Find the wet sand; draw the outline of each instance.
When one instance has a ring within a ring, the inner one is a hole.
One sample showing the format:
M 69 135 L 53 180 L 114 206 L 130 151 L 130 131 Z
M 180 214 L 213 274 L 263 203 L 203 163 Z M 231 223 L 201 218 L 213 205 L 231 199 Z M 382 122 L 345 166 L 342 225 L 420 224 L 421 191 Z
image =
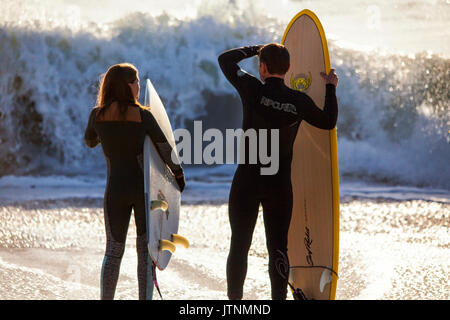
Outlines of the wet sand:
M 450 204 L 422 200 L 398 201 L 377 199 L 343 198 L 341 202 L 341 219 L 339 279 L 336 298 L 345 300 L 360 299 L 384 299 L 403 300 L 430 299 L 445 300 L 450 298 L 450 231 Z M 66 199 L 31 201 L 0 205 L 0 299 L 99 299 L 100 273 L 105 244 L 102 199 Z M 226 299 L 226 282 L 225 267 L 230 237 L 226 204 L 214 203 L 184 204 L 182 208 L 179 233 L 184 235 L 192 242 L 189 249 L 178 248 L 168 268 L 157 274 L 164 299 Z M 260 215 L 255 231 L 249 257 L 248 272 L 244 290 L 244 299 L 270 299 L 270 286 L 267 271 L 267 254 L 262 216 Z M 135 243 L 136 231 L 132 217 L 116 295 L 116 299 L 137 299 L 137 261 Z M 160 299 L 155 290 L 154 299 Z

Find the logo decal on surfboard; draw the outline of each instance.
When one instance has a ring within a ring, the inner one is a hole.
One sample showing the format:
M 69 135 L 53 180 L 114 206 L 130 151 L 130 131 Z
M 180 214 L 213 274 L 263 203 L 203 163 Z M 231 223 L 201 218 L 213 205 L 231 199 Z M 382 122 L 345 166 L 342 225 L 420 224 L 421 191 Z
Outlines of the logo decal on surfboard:
M 311 247 L 313 241 L 311 237 L 310 230 L 308 227 L 308 217 L 307 202 L 305 198 L 304 201 L 304 211 L 305 225 L 305 230 L 304 243 L 306 251 L 306 259 L 307 263 L 311 266 L 314 266 L 313 257 L 312 258 L 313 254 Z
M 313 241 L 310 236 L 310 231 L 308 227 L 305 227 L 305 233 L 304 242 L 307 253 L 306 258 L 307 263 L 312 266 L 314 265 L 313 259 L 312 257 L 313 253 L 311 247 L 311 245 Z
M 310 86 L 312 81 L 312 77 L 311 72 L 308 72 L 308 75 L 303 74 L 299 74 L 294 77 L 294 74 L 291 74 L 290 82 L 292 90 L 293 89 L 302 92 L 306 92 Z

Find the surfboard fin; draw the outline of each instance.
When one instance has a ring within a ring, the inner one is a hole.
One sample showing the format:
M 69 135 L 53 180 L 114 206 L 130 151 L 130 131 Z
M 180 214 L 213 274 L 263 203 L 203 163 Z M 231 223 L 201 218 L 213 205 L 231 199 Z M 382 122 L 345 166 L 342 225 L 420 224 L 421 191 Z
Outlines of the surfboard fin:
M 174 253 L 176 251 L 176 247 L 174 243 L 172 241 L 166 240 L 160 240 L 159 249 L 159 251 L 171 251 L 169 252 Z
M 162 200 L 154 200 L 152 201 L 151 202 L 151 210 L 156 210 L 160 209 L 164 211 L 166 211 L 168 208 L 168 203 L 166 201 Z
M 329 269 L 325 269 L 322 273 L 321 275 L 320 282 L 320 290 L 321 294 L 323 292 L 325 287 L 327 284 L 332 282 L 332 274 L 330 270 Z
M 180 245 L 187 249 L 189 246 L 190 245 L 188 240 L 184 237 L 180 235 L 176 234 L 172 234 L 172 242 L 177 245 Z

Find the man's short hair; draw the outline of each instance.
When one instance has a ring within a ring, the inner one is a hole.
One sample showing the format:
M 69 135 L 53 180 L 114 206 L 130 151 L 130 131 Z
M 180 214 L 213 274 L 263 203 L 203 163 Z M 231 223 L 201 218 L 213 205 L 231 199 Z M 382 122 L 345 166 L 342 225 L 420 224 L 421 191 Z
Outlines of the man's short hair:
M 266 45 L 259 49 L 258 53 L 260 61 L 265 63 L 270 74 L 284 75 L 288 71 L 290 64 L 290 56 L 288 51 L 286 47 L 280 44 L 275 43 L 271 43 Z

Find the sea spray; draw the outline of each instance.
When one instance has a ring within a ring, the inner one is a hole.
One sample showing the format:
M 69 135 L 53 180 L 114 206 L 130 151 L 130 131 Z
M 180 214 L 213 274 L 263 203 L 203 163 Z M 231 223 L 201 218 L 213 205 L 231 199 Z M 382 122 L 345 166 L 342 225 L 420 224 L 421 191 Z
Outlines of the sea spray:
M 174 128 L 192 128 L 194 120 L 202 119 L 204 123 L 221 124 L 220 129 L 240 127 L 240 102 L 234 89 L 223 76 L 217 64 L 217 56 L 224 50 L 238 46 L 279 41 L 286 25 L 251 5 L 244 6 L 228 2 L 197 8 L 197 15 L 185 19 L 166 13 L 158 14 L 142 11 L 131 12 L 109 22 L 82 19 L 75 7 L 60 7 L 60 11 L 52 11 L 32 1 L 23 6 L 13 1 L 5 1 L 5 14 L 0 20 L 0 162 L 0 175 L 13 174 L 17 175 L 32 174 L 43 175 L 60 174 L 73 175 L 104 171 L 104 162 L 101 149 L 90 150 L 83 144 L 83 134 L 89 112 L 94 105 L 100 76 L 112 64 L 127 61 L 138 66 L 141 79 L 151 78 L 166 107 Z M 448 59 L 432 53 L 420 52 L 401 54 L 352 49 L 329 37 L 329 46 L 332 63 L 340 79 L 337 91 L 339 104 L 338 141 L 341 176 L 375 180 L 384 182 L 450 188 L 450 174 L 447 162 L 450 157 L 449 131 L 450 127 L 449 104 L 450 63 Z M 256 58 L 241 62 L 242 68 L 257 75 Z M 323 17 L 325 25 L 335 17 Z

